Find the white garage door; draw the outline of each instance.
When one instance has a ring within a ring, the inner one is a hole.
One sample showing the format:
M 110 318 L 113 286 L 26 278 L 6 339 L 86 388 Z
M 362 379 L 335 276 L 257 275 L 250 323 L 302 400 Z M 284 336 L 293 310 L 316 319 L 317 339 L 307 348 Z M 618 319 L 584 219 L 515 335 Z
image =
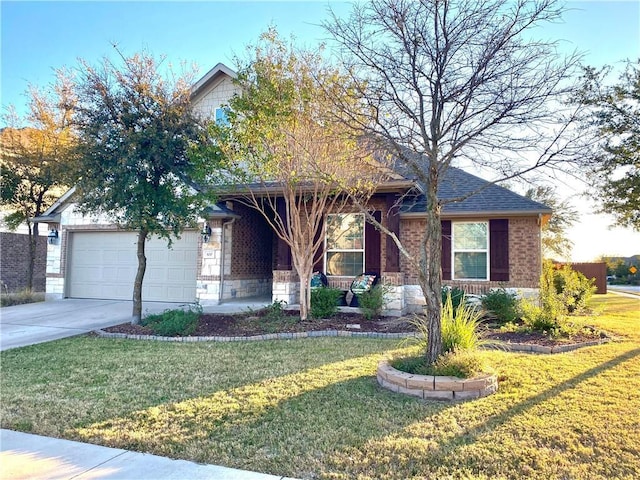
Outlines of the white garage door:
M 78 298 L 113 299 L 131 300 L 133 292 L 133 285 L 138 265 L 136 253 L 137 234 L 133 232 L 75 232 L 70 235 L 70 257 L 68 265 L 68 296 Z M 165 240 L 154 237 L 146 243 L 147 266 L 143 284 L 143 301 L 192 302 L 196 299 L 197 257 L 198 233 L 194 231 L 182 232 L 181 238 L 173 242 L 170 250 Z

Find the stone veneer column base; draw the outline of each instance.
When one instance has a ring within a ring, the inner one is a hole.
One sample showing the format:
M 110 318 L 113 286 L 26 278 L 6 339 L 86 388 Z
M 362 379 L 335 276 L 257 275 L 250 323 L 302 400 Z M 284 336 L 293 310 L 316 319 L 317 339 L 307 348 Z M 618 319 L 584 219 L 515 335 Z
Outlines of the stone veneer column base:
M 395 392 L 409 395 L 424 399 L 451 400 L 465 400 L 484 397 L 496 392 L 498 387 L 497 375 L 488 374 L 469 379 L 461 379 L 456 377 L 440 376 L 415 375 L 400 371 L 390 366 L 387 361 L 381 361 L 377 369 L 377 381 L 382 387 Z
M 299 279 L 295 270 L 273 270 L 272 299 L 273 302 L 280 302 L 284 301 L 288 305 L 299 304 Z

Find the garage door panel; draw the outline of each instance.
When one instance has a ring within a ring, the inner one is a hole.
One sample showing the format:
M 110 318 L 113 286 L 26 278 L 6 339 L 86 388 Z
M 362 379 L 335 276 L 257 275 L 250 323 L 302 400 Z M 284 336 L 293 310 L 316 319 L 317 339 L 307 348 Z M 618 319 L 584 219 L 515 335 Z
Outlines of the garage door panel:
M 137 234 L 132 232 L 74 232 L 71 237 L 68 282 L 68 296 L 82 298 L 131 299 L 137 267 Z M 168 250 L 167 241 L 159 238 L 151 238 L 145 246 L 147 261 L 147 268 L 143 285 L 143 301 L 194 301 L 196 295 L 197 257 L 198 233 L 194 231 L 184 232 L 182 239 L 173 241 L 173 250 Z

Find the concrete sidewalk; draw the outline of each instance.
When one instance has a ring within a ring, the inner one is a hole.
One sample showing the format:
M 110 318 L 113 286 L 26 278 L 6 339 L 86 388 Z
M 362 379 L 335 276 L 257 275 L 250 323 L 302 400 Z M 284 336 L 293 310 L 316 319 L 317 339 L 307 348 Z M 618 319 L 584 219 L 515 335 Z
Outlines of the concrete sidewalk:
M 61 480 L 66 479 L 102 479 L 153 480 L 175 479 L 222 480 L 282 480 L 284 477 L 246 471 L 212 465 L 200 464 L 183 460 L 174 460 L 164 457 L 83 443 L 28 434 L 2 429 L 0 433 L 0 478 L 4 480 L 33 479 Z

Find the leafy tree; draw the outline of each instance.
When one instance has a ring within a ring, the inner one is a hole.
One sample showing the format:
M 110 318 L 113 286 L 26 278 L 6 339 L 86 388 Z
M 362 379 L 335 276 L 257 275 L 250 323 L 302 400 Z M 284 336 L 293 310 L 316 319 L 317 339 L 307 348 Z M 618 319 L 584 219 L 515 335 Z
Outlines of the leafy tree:
M 39 224 L 32 221 L 34 217 L 40 216 L 56 199 L 62 193 L 65 183 L 65 170 L 71 161 L 75 136 L 71 121 L 75 103 L 75 99 L 71 86 L 71 78 L 66 72 L 57 71 L 56 81 L 45 89 L 30 87 L 28 91 L 28 113 L 23 119 L 17 115 L 14 108 L 10 107 L 3 120 L 8 126 L 0 131 L 0 197 L 2 206 L 11 212 L 4 218 L 8 227 L 13 230 L 23 223 L 27 224 L 29 240 L 29 251 L 27 277 L 27 287 L 30 291 L 33 287 L 33 277 L 37 243 L 39 235 Z
M 233 183 L 233 191 L 242 193 L 243 202 L 260 212 L 276 234 L 290 249 L 292 262 L 300 281 L 300 317 L 305 321 L 310 309 L 310 281 L 317 253 L 324 248 L 324 218 L 327 212 L 340 213 L 348 203 L 346 192 L 363 198 L 370 194 L 373 176 L 365 172 L 375 170 L 368 151 L 339 121 L 331 97 L 342 93 L 350 81 L 325 64 L 318 52 L 298 51 L 281 40 L 272 28 L 262 35 L 257 45 L 249 48 L 250 58 L 246 61 L 238 60 L 239 66 L 236 80 L 240 93 L 229 102 L 228 125 L 213 124 L 211 130 L 216 141 L 215 148 L 221 149 L 227 162 L 237 167 L 235 174 L 227 178 L 227 183 Z
M 441 214 L 443 202 L 436 197 L 440 181 L 449 166 L 456 165 L 490 168 L 496 172 L 496 181 L 512 178 L 541 167 L 557 165 L 574 157 L 578 141 L 568 127 L 573 121 L 574 113 L 563 107 L 565 98 L 574 89 L 570 81 L 579 60 L 576 56 L 560 58 L 554 42 L 534 39 L 535 27 L 560 19 L 562 10 L 555 1 L 464 0 L 415 1 L 409 0 L 374 0 L 355 5 L 350 18 L 342 19 L 335 15 L 324 26 L 338 44 L 338 54 L 349 72 L 363 80 L 361 94 L 367 116 L 363 118 L 359 115 L 349 118 L 351 125 L 379 140 L 380 144 L 396 161 L 395 167 L 416 179 L 423 189 L 427 202 L 426 223 L 416 260 L 400 247 L 408 262 L 416 261 L 419 274 L 419 283 L 426 300 L 426 328 L 430 336 L 425 359 L 433 364 L 442 352 L 441 317 Z M 337 105 L 348 113 L 350 105 Z
M 612 214 L 618 225 L 640 231 L 640 59 L 635 62 L 627 61 L 625 69 L 620 76 L 618 84 L 611 86 L 605 85 L 605 80 L 611 69 L 607 67 L 598 71 L 591 66 L 585 69 L 583 88 L 577 97 L 579 102 L 589 107 L 589 115 L 586 120 L 586 125 L 591 128 L 596 137 L 596 147 L 590 155 L 591 165 L 591 180 L 595 188 L 593 192 L 600 203 L 600 212 Z
M 554 256 L 569 258 L 574 243 L 567 236 L 567 230 L 578 220 L 578 213 L 568 200 L 560 201 L 557 196 L 553 188 L 549 186 L 538 186 L 527 190 L 525 194 L 526 197 L 539 202 L 553 209 L 553 213 L 549 221 L 542 228 L 542 249 L 544 258 L 550 258 Z
M 150 236 L 155 235 L 167 239 L 170 246 L 172 238 L 177 238 L 185 227 L 194 224 L 206 198 L 192 187 L 198 182 L 204 181 L 202 165 L 188 156 L 189 149 L 202 138 L 203 131 L 192 111 L 190 103 L 191 77 L 185 74 L 177 76 L 172 73 L 169 80 L 165 79 L 160 70 L 162 62 L 145 52 L 128 57 L 121 55 L 121 65 L 105 58 L 96 68 L 81 60 L 77 90 L 79 101 L 76 118 L 79 130 L 78 161 L 76 171 L 76 186 L 80 211 L 89 214 L 105 214 L 121 227 L 138 232 L 137 249 L 138 267 L 133 289 L 132 323 L 139 323 L 142 310 L 142 287 L 146 266 L 145 243 Z

